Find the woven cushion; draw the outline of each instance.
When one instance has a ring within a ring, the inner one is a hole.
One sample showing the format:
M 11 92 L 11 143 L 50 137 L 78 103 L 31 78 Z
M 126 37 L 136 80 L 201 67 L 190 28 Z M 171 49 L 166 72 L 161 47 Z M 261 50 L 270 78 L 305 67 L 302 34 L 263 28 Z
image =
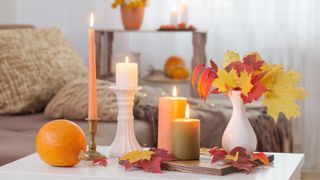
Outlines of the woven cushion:
M 34 29 L 12 30 L 6 30 L 0 31 L 0 82 L 1 86 L 0 95 L 0 114 L 9 114 L 32 113 L 43 110 L 46 105 L 55 94 L 69 81 L 87 74 L 87 69 L 79 55 L 73 50 L 60 31 L 56 29 L 51 28 L 49 29 Z
M 77 120 L 84 119 L 88 117 L 88 79 L 88 78 L 75 80 L 65 85 L 50 102 L 45 109 L 45 114 L 49 117 L 54 119 L 63 118 Z M 101 80 L 97 80 L 97 94 L 98 112 L 98 116 L 101 120 L 110 121 L 117 121 L 117 100 L 115 94 L 108 88 L 111 84 L 110 82 Z

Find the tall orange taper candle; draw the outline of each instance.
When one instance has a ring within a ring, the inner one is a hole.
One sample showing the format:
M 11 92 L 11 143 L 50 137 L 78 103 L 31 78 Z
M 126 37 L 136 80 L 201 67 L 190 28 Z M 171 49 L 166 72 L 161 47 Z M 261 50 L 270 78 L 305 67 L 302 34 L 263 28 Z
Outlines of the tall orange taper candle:
M 177 118 L 184 118 L 187 101 L 187 99 L 183 97 L 177 97 L 177 91 L 175 85 L 173 89 L 172 97 L 163 97 L 159 98 L 159 108 L 158 129 L 158 148 L 166 149 L 167 150 L 171 153 L 172 149 L 172 121 Z
M 97 109 L 96 90 L 96 64 L 95 45 L 95 32 L 93 28 L 94 22 L 94 17 L 93 13 L 91 13 L 90 18 L 90 27 L 88 32 L 89 36 L 89 90 L 88 117 L 89 120 L 95 120 L 98 118 L 97 115 Z

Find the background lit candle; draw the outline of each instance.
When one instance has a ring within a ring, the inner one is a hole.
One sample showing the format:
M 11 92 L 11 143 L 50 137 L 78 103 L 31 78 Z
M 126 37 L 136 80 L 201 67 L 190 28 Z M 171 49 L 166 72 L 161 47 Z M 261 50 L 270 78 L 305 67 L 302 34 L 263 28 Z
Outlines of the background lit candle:
M 116 87 L 121 88 L 137 88 L 138 84 L 138 67 L 137 63 L 129 62 L 129 59 L 127 55 L 125 61 L 126 62 L 117 63 L 116 66 Z
M 172 150 L 172 121 L 177 118 L 183 118 L 185 114 L 186 105 L 187 103 L 187 99 L 183 97 L 177 97 L 177 91 L 175 85 L 172 93 L 172 97 L 160 97 L 159 100 L 159 105 L 158 132 L 158 148 L 167 149 L 170 153 Z
M 177 25 L 178 23 L 178 12 L 176 8 L 175 8 L 171 10 L 170 13 L 170 24 L 173 25 Z
M 94 24 L 94 17 L 93 13 L 91 13 L 90 18 L 90 27 L 88 31 L 89 37 L 89 81 L 88 85 L 89 90 L 88 101 L 88 119 L 91 120 L 97 120 L 97 109 L 96 90 L 96 64 L 95 45 L 95 32 L 93 28 Z
M 190 113 L 189 110 L 189 106 L 187 105 L 186 109 L 185 118 L 183 119 L 175 119 L 172 124 L 172 152 L 173 156 L 180 160 L 195 160 L 199 159 L 200 139 L 200 121 L 197 119 L 190 119 L 189 117 Z
M 185 0 L 181 3 L 180 8 L 180 20 L 183 24 L 184 23 L 188 24 L 189 10 L 188 6 L 188 2 Z

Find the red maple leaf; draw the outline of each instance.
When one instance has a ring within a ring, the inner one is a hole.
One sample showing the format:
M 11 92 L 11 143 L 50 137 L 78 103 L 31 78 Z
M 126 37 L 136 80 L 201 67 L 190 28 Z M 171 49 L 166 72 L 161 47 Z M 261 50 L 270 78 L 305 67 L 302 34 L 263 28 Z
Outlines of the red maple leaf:
M 142 159 L 132 164 L 127 160 L 123 162 L 120 162 L 120 163 L 123 167 L 124 165 L 126 170 L 130 170 L 133 167 L 142 169 L 146 172 L 157 173 L 161 173 L 161 162 L 166 161 L 171 161 L 173 160 L 173 156 L 170 154 L 169 154 L 167 150 L 156 148 L 148 150 L 154 152 L 152 155 L 150 160 Z
M 205 82 L 204 85 L 203 89 L 201 90 L 204 92 L 202 92 L 204 100 L 205 103 L 206 101 L 206 100 L 212 86 L 213 81 L 217 78 L 217 74 L 215 72 L 211 71 L 208 76 L 208 77 Z
M 162 149 L 158 148 L 154 148 L 156 149 L 153 149 L 154 153 L 153 157 L 161 157 L 161 160 L 164 161 L 172 161 L 173 159 L 173 158 L 172 154 L 169 154 L 167 150 Z
M 271 164 L 267 156 L 262 152 L 257 152 L 259 153 L 253 153 L 252 156 L 254 161 L 257 160 L 264 164 L 265 165 L 271 166 Z
M 247 174 L 251 172 L 254 166 L 254 164 L 249 161 L 247 162 L 243 162 L 233 161 L 232 164 L 232 166 L 240 170 L 245 170 Z
M 211 67 L 214 72 L 217 73 L 218 71 L 218 67 L 216 63 L 211 59 L 210 62 Z
M 200 64 L 194 68 L 192 76 L 192 87 L 195 88 L 195 83 L 197 79 L 197 77 L 199 73 L 204 67 L 206 65 L 202 64 Z
M 259 69 L 263 66 L 264 62 L 265 61 L 259 60 L 256 59 L 256 54 L 251 54 L 253 55 L 249 55 L 243 58 L 243 62 L 246 68 L 247 70 L 247 68 L 253 70 L 251 71 L 256 70 L 261 70 Z
M 224 156 L 228 154 L 225 150 L 217 148 L 212 148 L 214 149 L 210 149 L 209 152 L 212 156 L 212 160 L 211 163 L 214 163 L 224 159 L 226 157 Z
M 229 72 L 233 69 L 236 70 L 236 71 L 239 77 L 242 71 L 243 72 L 245 68 L 245 66 L 243 62 L 239 61 L 236 61 L 231 63 L 226 67 L 225 66 L 225 70 L 228 72 Z M 248 73 L 252 73 L 252 71 L 249 71 L 247 70 Z
M 240 76 L 241 72 L 243 72 L 245 69 L 249 74 L 254 72 L 256 70 L 260 70 L 264 63 L 264 61 L 256 59 L 256 55 L 254 54 L 250 55 L 249 55 L 243 58 L 243 62 L 239 61 L 236 61 L 229 64 L 225 69 L 229 72 L 233 69 L 236 70 L 238 75 Z
M 140 163 L 141 168 L 146 172 L 157 173 L 161 173 L 161 164 L 162 158 L 160 157 L 153 157 L 151 161 L 147 161 L 145 160 Z
M 201 74 L 198 80 L 198 94 L 200 98 L 203 96 L 203 90 L 209 75 L 211 73 L 211 69 L 210 68 L 206 68 Z
M 254 100 L 258 100 L 267 90 L 267 88 L 260 82 L 261 78 L 265 75 L 263 74 L 258 74 L 260 75 L 253 76 L 251 82 L 253 86 L 249 93 L 248 92 L 248 96 L 243 96 L 245 95 L 241 94 L 241 97 L 244 103 L 250 103 Z
M 93 164 L 98 164 L 98 165 L 106 167 L 107 165 L 107 158 L 98 158 L 92 161 Z

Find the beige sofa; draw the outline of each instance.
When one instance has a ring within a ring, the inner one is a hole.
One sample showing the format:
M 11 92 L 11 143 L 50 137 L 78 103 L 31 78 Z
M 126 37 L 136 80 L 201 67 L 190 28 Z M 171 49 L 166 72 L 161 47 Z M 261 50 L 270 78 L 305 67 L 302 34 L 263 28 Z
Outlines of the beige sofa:
M 50 120 L 44 114 L 40 113 L 38 114 L 23 115 L 7 116 L 1 115 L 0 118 L 0 166 L 35 152 L 35 139 L 38 131 L 40 127 L 41 127 Z M 104 122 L 100 121 L 98 125 L 97 140 L 97 145 L 110 145 L 115 135 L 117 123 L 111 122 Z M 153 144 L 152 135 L 150 124 L 145 121 L 139 120 L 135 120 L 135 129 L 137 138 L 140 144 L 143 145 L 149 146 Z M 83 120 L 78 120 L 73 122 L 77 123 L 82 128 L 84 132 L 87 132 L 87 122 Z

